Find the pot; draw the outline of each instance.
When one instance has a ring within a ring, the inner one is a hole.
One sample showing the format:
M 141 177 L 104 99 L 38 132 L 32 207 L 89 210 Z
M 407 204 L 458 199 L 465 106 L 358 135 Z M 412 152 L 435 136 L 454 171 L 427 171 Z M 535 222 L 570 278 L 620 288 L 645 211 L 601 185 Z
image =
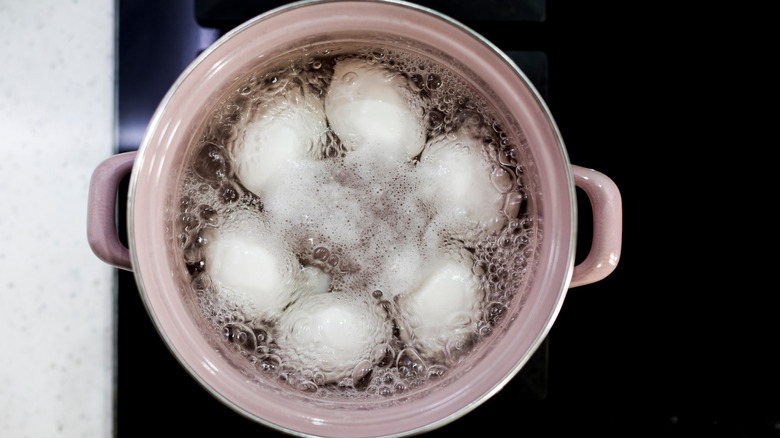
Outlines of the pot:
M 90 185 L 87 228 L 89 242 L 95 254 L 110 265 L 133 271 L 148 314 L 174 356 L 207 391 L 240 414 L 269 427 L 296 435 L 356 437 L 410 435 L 430 430 L 461 417 L 498 391 L 519 371 L 547 335 L 570 287 L 596 282 L 611 274 L 619 258 L 621 239 L 621 199 L 616 185 L 600 172 L 570 165 L 560 134 L 544 102 L 520 70 L 497 48 L 464 26 L 432 10 L 399 1 L 348 1 L 298 2 L 268 12 L 234 29 L 201 54 L 176 81 L 154 114 L 138 151 L 110 157 L 95 170 Z M 250 73 L 265 63 L 338 41 L 355 41 L 417 52 L 459 73 L 467 82 L 499 107 L 511 131 L 523 133 L 513 141 L 523 149 L 525 177 L 529 184 L 537 230 L 532 264 L 492 331 L 456 368 L 428 385 L 380 399 L 334 399 L 298 392 L 256 377 L 248 368 L 246 355 L 225 344 L 197 309 L 174 226 L 178 211 L 178 192 L 185 169 L 206 123 L 226 96 Z M 577 219 L 575 187 L 583 189 L 591 202 L 594 219 L 592 247 L 585 261 L 574 266 Z M 119 181 L 131 171 L 128 201 L 128 248 L 117 237 L 114 208 Z

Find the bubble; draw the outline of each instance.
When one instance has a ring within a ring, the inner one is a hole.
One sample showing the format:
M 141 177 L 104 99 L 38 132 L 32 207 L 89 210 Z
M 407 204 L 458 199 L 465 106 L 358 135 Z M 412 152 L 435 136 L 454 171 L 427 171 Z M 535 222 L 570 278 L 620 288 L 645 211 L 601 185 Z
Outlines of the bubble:
M 423 77 L 418 73 L 416 73 L 410 76 L 410 84 L 413 90 L 416 91 L 424 90 L 425 84 Z
M 257 349 L 257 340 L 252 330 L 248 327 L 242 324 L 227 324 L 223 330 L 223 335 L 227 341 L 246 351 L 253 352 Z
M 498 159 L 500 164 L 509 168 L 513 168 L 518 165 L 518 162 L 515 149 L 513 148 L 506 148 L 502 149 L 498 155 Z
M 259 361 L 259 366 L 262 371 L 266 373 L 274 373 L 281 368 L 282 362 L 281 358 L 277 355 L 266 355 Z
M 501 193 L 506 193 L 514 188 L 514 179 L 511 173 L 507 171 L 502 167 L 496 165 L 490 175 L 491 182 L 496 190 Z
M 239 187 L 235 184 L 229 184 L 222 185 L 221 197 L 224 202 L 229 203 L 233 203 L 238 201 L 241 197 L 241 191 Z
M 431 73 L 427 75 L 426 82 L 426 87 L 430 90 L 435 90 L 441 87 L 443 82 L 440 76 L 436 74 L 432 73 Z
M 446 366 L 440 365 L 432 365 L 432 366 L 428 368 L 428 378 L 431 379 L 435 380 L 440 378 L 444 376 L 447 370 Z
M 359 363 L 355 367 L 352 373 L 353 384 L 356 388 L 361 389 L 367 387 L 373 373 L 373 366 L 371 362 L 367 360 L 364 360 Z
M 314 249 L 313 254 L 314 259 L 317 260 L 324 262 L 328 260 L 330 257 L 330 253 L 328 249 L 323 247 L 318 247 Z
M 356 73 L 351 71 L 346 73 L 342 76 L 341 81 L 344 84 L 348 86 L 352 86 L 356 85 L 359 77 L 360 76 Z
M 199 207 L 200 213 L 200 217 L 203 221 L 210 226 L 217 226 L 219 222 L 218 212 L 212 207 L 207 205 L 202 205 Z
M 525 193 L 521 192 L 512 192 L 507 194 L 505 200 L 503 208 L 505 215 L 509 218 L 515 218 L 520 217 L 526 205 L 526 197 Z
M 196 154 L 193 164 L 193 169 L 196 174 L 205 180 L 210 181 L 219 181 L 225 179 L 229 174 L 231 167 L 230 163 L 227 157 L 227 152 L 221 147 L 212 143 L 206 143 L 201 146 Z
M 396 363 L 396 366 L 401 375 L 407 378 L 412 378 L 422 374 L 425 369 L 425 364 L 415 349 L 407 348 L 399 353 Z

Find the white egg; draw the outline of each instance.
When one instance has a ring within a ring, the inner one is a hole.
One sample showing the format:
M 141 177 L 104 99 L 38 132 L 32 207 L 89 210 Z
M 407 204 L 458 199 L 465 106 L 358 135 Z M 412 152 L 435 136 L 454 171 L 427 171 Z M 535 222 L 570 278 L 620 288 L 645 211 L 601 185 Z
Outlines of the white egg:
M 205 249 L 206 269 L 212 280 L 221 292 L 230 298 L 239 301 L 245 301 L 253 311 L 261 315 L 276 315 L 292 300 L 296 285 L 295 277 L 297 268 L 295 257 L 268 239 L 260 239 L 251 233 L 222 229 L 210 235 Z M 312 285 L 311 288 L 322 287 Z
M 458 342 L 475 330 L 480 310 L 481 292 L 468 266 L 451 260 L 443 262 L 434 268 L 416 290 L 399 300 L 399 309 L 406 318 L 408 325 L 402 335 L 404 340 L 417 346 L 424 356 L 436 356 L 454 342 Z
M 269 185 L 281 179 L 277 177 L 280 172 L 295 166 L 296 163 L 309 157 L 316 157 L 320 150 L 327 127 L 322 103 L 313 97 L 298 93 L 290 92 L 290 96 L 273 100 L 265 104 L 246 126 L 243 137 L 238 140 L 233 152 L 235 161 L 239 164 L 236 171 L 238 178 L 246 188 L 258 195 L 262 195 Z
M 403 78 L 378 66 L 368 64 L 364 61 L 351 59 L 340 62 L 335 65 L 333 78 L 325 99 L 325 111 L 331 128 L 348 148 L 353 150 L 363 147 L 370 147 L 379 156 L 394 159 L 407 159 L 418 155 L 424 144 L 425 139 L 424 122 L 418 110 L 404 93 L 408 89 Z
M 453 211 L 464 215 L 489 227 L 502 220 L 503 195 L 495 189 L 490 178 L 492 167 L 477 151 L 473 141 L 465 136 L 459 136 L 453 140 L 443 137 L 430 141 L 424 150 L 417 168 L 424 179 L 429 182 L 426 196 L 434 202 L 440 211 Z
M 350 376 L 354 368 L 361 362 L 376 359 L 371 357 L 377 346 L 386 340 L 390 333 L 389 323 L 374 309 L 368 308 L 372 304 L 338 293 L 325 293 L 302 298 L 284 313 L 280 321 L 280 335 L 278 343 L 284 357 L 290 358 L 296 365 L 315 372 L 321 372 L 327 381 L 335 381 L 346 376 Z

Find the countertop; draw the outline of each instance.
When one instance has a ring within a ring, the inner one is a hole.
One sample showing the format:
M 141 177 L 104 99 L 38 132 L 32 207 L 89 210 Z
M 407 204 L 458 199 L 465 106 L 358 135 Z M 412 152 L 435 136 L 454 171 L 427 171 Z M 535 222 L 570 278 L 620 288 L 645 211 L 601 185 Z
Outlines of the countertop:
M 115 3 L 110 0 L 37 0 L 30 2 L 1 2 L 0 9 L 0 118 L 2 158 L 0 168 L 0 334 L 0 437 L 111 436 L 113 425 L 113 269 L 96 258 L 87 245 L 85 220 L 88 182 L 92 171 L 101 161 L 114 153 L 114 103 Z

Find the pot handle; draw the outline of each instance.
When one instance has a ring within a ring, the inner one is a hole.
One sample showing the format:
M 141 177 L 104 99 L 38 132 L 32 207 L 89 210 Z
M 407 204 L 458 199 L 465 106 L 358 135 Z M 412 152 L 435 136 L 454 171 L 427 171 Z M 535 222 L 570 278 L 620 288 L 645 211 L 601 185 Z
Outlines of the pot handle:
M 123 177 L 131 171 L 137 152 L 133 151 L 115 155 L 105 160 L 96 168 L 91 177 L 88 196 L 87 229 L 87 239 L 92 250 L 97 257 L 107 263 L 118 268 L 131 271 L 132 265 L 129 250 L 119 239 L 116 222 L 116 203 L 118 187 Z
M 574 287 L 589 284 L 600 280 L 608 276 L 615 268 L 620 257 L 622 236 L 622 202 L 620 193 L 614 182 L 605 175 L 594 170 L 572 165 L 573 172 L 576 186 L 584 190 L 590 201 L 593 213 L 593 236 L 591 248 L 585 260 L 574 267 L 570 287 Z

